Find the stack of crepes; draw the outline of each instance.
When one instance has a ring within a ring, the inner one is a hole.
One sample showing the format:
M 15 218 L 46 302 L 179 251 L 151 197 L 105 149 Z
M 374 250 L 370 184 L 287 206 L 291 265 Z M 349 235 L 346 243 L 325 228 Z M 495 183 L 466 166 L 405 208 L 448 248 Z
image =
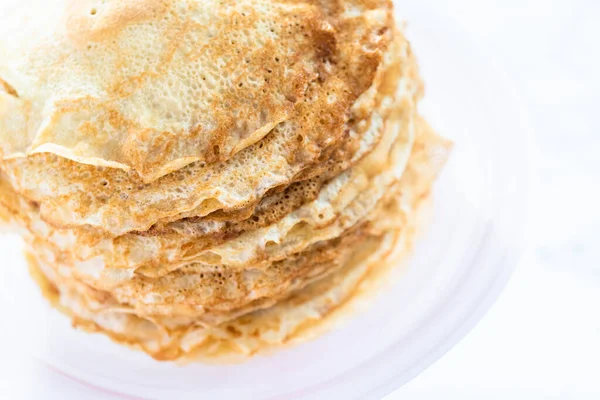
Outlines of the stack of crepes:
M 25 240 L 32 274 L 55 306 L 71 317 L 75 326 L 102 333 L 160 359 L 248 354 L 300 339 L 347 303 L 371 274 L 404 254 L 417 209 L 450 151 L 450 143 L 436 135 L 417 114 L 417 103 L 423 91 L 412 51 L 393 18 L 392 2 L 384 0 L 85 0 L 52 8 L 14 7 L 8 15 L 0 51 L 0 136 L 2 167 L 0 178 L 0 217 L 17 228 Z

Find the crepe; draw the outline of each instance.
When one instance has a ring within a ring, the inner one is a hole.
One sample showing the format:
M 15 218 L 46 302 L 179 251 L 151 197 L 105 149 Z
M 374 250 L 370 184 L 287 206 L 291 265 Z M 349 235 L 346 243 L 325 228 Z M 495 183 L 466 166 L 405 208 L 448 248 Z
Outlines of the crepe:
M 51 153 L 35 154 L 25 158 L 5 159 L 4 166 L 14 186 L 30 199 L 40 202 L 43 217 L 53 225 L 66 227 L 88 225 L 107 230 L 116 236 L 132 230 L 144 231 L 159 220 L 174 217 L 193 210 L 195 215 L 202 216 L 217 210 L 240 208 L 260 199 L 269 189 L 288 184 L 309 167 L 327 159 L 329 154 L 342 144 L 345 137 L 365 134 L 373 124 L 380 125 L 389 111 L 390 96 L 394 96 L 394 91 L 384 90 L 384 77 L 388 72 L 397 77 L 400 72 L 388 71 L 383 67 L 387 58 L 392 65 L 398 57 L 409 57 L 408 44 L 401 37 L 395 46 L 388 46 L 394 36 L 391 15 L 387 2 L 382 2 L 376 8 L 351 16 L 346 13 L 337 14 L 336 25 L 339 38 L 336 42 L 335 60 L 306 91 L 305 100 L 296 105 L 293 116 L 278 125 L 260 141 L 246 148 L 224 162 L 209 164 L 203 161 L 195 162 L 151 182 L 135 172 L 82 164 L 64 159 Z M 406 91 L 418 91 L 418 84 L 407 83 L 401 87 Z
M 302 102 L 310 86 L 331 61 L 336 46 L 353 46 L 335 33 L 338 15 L 329 15 L 323 7 L 307 2 L 247 0 L 239 1 L 122 0 L 102 1 L 67 1 L 49 13 L 42 4 L 27 9 L 41 14 L 19 19 L 7 14 L 18 27 L 8 24 L 0 75 L 7 89 L 1 95 L 4 113 L 13 117 L 3 119 L 1 142 L 6 157 L 19 157 L 40 152 L 52 152 L 79 162 L 137 171 L 144 181 L 149 182 L 195 161 L 210 163 L 224 160 L 262 138 L 278 124 L 290 118 L 297 103 Z
M 280 345 L 288 341 L 307 324 L 315 323 L 325 317 L 348 299 L 371 267 L 381 264 L 382 260 L 392 250 L 395 237 L 391 234 L 385 237 L 368 241 L 359 247 L 351 263 L 342 270 L 323 280 L 316 282 L 306 289 L 268 309 L 239 317 L 225 324 L 209 327 L 204 327 L 192 325 L 170 328 L 136 316 L 122 307 L 118 309 L 98 311 L 98 304 L 91 303 L 75 290 L 67 286 L 56 286 L 45 276 L 34 270 L 41 265 L 34 259 L 30 259 L 34 272 L 38 274 L 38 278 L 46 288 L 48 297 L 54 297 L 54 301 L 62 311 L 72 316 L 74 325 L 83 329 L 94 332 L 103 332 L 115 340 L 142 350 L 160 360 L 178 359 L 185 356 L 202 357 L 224 357 L 235 353 L 248 355 L 273 346 Z M 161 321 L 168 325 L 169 321 Z
M 225 260 L 221 263 L 234 267 L 260 262 L 270 262 L 282 259 L 289 254 L 299 251 L 317 241 L 335 237 L 367 216 L 372 210 L 395 180 L 399 179 L 408 159 L 414 138 L 413 113 L 410 103 L 405 107 L 399 108 L 397 117 L 388 121 L 387 131 L 377 148 L 354 167 L 328 182 L 322 189 L 315 200 L 308 202 L 272 224 L 258 229 L 250 229 L 223 242 L 208 234 L 204 241 L 202 235 L 192 235 L 182 232 L 161 236 L 128 235 L 115 240 L 86 246 L 83 237 L 69 237 L 70 231 L 53 232 L 36 214 L 35 209 L 27 206 L 22 213 L 26 220 L 25 224 L 39 236 L 46 237 L 65 252 L 82 253 L 89 249 L 89 257 L 79 257 L 88 263 L 79 263 L 81 270 L 90 275 L 104 275 L 108 281 L 127 279 L 136 268 L 143 267 L 147 270 L 162 264 L 180 264 L 195 261 L 214 264 L 218 262 L 210 254 L 230 254 L 238 258 L 229 263 Z M 126 268 L 130 271 L 115 271 L 114 268 Z M 9 195 L 9 199 L 14 199 L 14 195 Z M 175 222 L 173 229 L 178 229 Z
M 318 245 L 320 241 L 334 239 L 363 221 L 379 220 L 380 209 L 377 205 L 381 196 L 376 196 L 372 190 L 362 190 L 360 186 L 357 190 L 350 190 L 350 198 L 358 203 L 349 202 L 348 209 L 341 209 L 337 212 L 345 216 L 335 221 L 325 221 L 322 226 L 317 223 L 314 227 L 306 226 L 306 219 L 309 214 L 304 208 L 310 209 L 315 206 L 310 203 L 284 218 L 277 225 L 287 226 L 286 220 L 295 221 L 300 216 L 301 229 L 297 227 L 286 231 L 290 234 L 278 249 L 271 246 L 269 252 L 263 248 L 262 254 L 271 253 L 271 257 L 263 259 L 259 265 L 248 262 L 237 265 L 238 269 L 250 268 L 259 270 L 270 267 L 272 263 L 303 251 L 314 243 Z M 391 187 L 395 181 L 405 190 L 415 191 L 417 197 L 426 190 L 447 157 L 448 151 L 448 143 L 430 131 L 424 121 L 419 118 L 418 128 L 419 134 L 406 171 L 399 180 L 406 163 L 406 151 L 397 152 L 396 169 L 396 178 L 391 177 L 388 186 L 380 185 L 380 179 L 370 180 L 374 187 L 379 188 L 379 193 L 392 192 Z M 197 263 L 195 269 L 209 274 L 213 272 L 223 273 L 229 276 L 231 271 L 235 273 L 231 266 L 221 264 L 211 268 L 209 263 L 198 260 L 189 260 L 174 264 L 149 263 L 139 268 L 132 268 L 128 270 L 120 270 L 112 266 L 100 266 L 99 270 L 87 264 L 72 261 L 67 252 L 62 252 L 63 263 L 72 263 L 75 275 L 88 284 L 103 290 L 110 290 L 116 286 L 129 284 L 131 279 L 135 279 L 135 274 L 156 278 L 175 271 L 181 267 L 188 267 L 191 262 Z M 241 246 L 249 243 L 248 237 L 265 241 L 272 240 L 274 236 L 265 235 L 260 229 L 248 233 L 217 247 L 224 254 L 229 254 L 222 248 Z M 0 203 L 11 209 L 7 202 L 13 201 L 12 209 L 21 207 L 14 194 L 7 193 L 6 190 L 0 190 Z M 364 160 L 368 165 L 371 159 L 381 159 L 381 155 L 376 151 Z M 44 231 L 35 231 L 30 228 L 29 234 L 47 239 Z M 318 208 L 314 215 L 317 222 L 325 217 L 317 218 L 324 209 Z M 43 223 L 30 221 L 26 223 L 30 227 Z M 54 253 L 61 253 L 51 241 L 49 246 L 53 246 Z M 326 204 L 327 195 L 318 200 Z M 341 184 L 351 185 L 348 180 L 341 180 Z M 388 167 L 380 170 L 387 172 L 394 170 Z M 270 233 L 276 231 L 275 226 L 269 228 Z M 384 141 L 380 144 L 383 148 L 387 148 Z M 355 210 L 360 210 L 365 214 L 357 214 Z M 410 131 L 406 130 L 403 135 L 410 135 Z M 365 207 L 371 203 L 371 208 Z

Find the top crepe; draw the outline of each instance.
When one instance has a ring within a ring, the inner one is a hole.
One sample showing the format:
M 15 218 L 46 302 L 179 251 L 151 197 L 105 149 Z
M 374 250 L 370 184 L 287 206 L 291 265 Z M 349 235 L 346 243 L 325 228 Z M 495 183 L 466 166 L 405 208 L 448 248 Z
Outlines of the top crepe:
M 55 7 L 33 4 L 20 10 L 37 10 L 38 14 L 24 16 L 10 15 L 0 32 L 0 150 L 6 160 L 36 153 L 52 153 L 82 163 L 134 171 L 146 184 L 193 162 L 213 163 L 227 160 L 236 153 L 261 139 L 277 125 L 293 116 L 312 86 L 332 86 L 331 104 L 319 104 L 324 112 L 328 108 L 341 118 L 345 110 L 370 84 L 380 56 L 379 49 L 385 45 L 388 1 L 347 1 L 342 7 L 337 1 L 283 0 L 72 0 Z M 348 80 L 336 73 L 328 80 L 338 62 L 348 65 Z M 362 18 L 360 26 L 347 22 Z
M 70 227 L 85 225 L 97 227 L 116 235 L 136 230 L 145 231 L 158 221 L 179 219 L 185 216 L 203 216 L 218 210 L 238 209 L 258 200 L 271 189 L 284 186 L 300 179 L 307 179 L 337 151 L 348 143 L 360 143 L 362 137 L 378 137 L 398 90 L 404 95 L 411 96 L 418 91 L 418 80 L 410 70 L 410 48 L 400 33 L 395 36 L 391 11 L 387 2 L 369 5 L 374 9 L 356 8 L 366 1 L 346 1 L 335 19 L 336 39 L 332 60 L 323 71 L 319 71 L 317 80 L 310 83 L 303 100 L 297 103 L 289 119 L 279 124 L 264 138 L 236 154 L 227 161 L 208 165 L 198 160 L 147 185 L 136 172 L 77 163 L 54 154 L 34 154 L 24 158 L 4 159 L 3 166 L 15 188 L 30 199 L 40 203 L 42 217 L 57 227 Z M 345 158 L 357 158 L 361 150 L 343 152 Z

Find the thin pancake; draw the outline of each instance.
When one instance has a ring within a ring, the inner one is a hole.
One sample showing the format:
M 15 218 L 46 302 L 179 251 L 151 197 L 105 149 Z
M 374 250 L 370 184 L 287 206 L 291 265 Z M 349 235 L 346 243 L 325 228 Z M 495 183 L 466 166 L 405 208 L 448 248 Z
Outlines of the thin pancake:
M 387 118 L 395 93 L 382 92 L 384 69 L 375 78 L 374 89 L 365 90 L 348 113 L 340 109 L 326 111 L 353 93 L 343 90 L 343 97 L 337 88 L 324 88 L 333 78 L 325 81 L 310 101 L 296 108 L 309 112 L 282 124 L 258 143 L 240 152 L 227 162 L 213 165 L 191 164 L 146 186 L 133 175 L 114 169 L 102 169 L 71 162 L 52 155 L 36 155 L 24 160 L 6 160 L 4 166 L 14 186 L 30 199 L 40 202 L 42 217 L 55 226 L 89 225 L 104 229 L 116 236 L 132 230 L 144 231 L 161 219 L 178 218 L 183 214 L 192 212 L 196 215 L 203 216 L 220 209 L 234 209 L 246 206 L 258 200 L 271 189 L 301 178 L 308 166 L 318 163 L 323 148 L 311 134 L 319 135 L 327 143 L 326 147 L 336 148 L 345 135 L 366 135 Z M 398 71 L 404 77 L 400 84 L 405 97 L 414 97 L 420 86 L 419 81 Z M 405 57 L 401 68 L 412 69 L 407 43 L 399 36 L 397 52 Z M 334 104 L 316 104 L 320 102 L 328 103 L 335 100 Z
M 156 267 L 166 265 L 170 268 L 196 261 L 200 261 L 206 264 L 220 264 L 215 260 L 197 260 L 212 249 L 221 254 L 227 253 L 228 248 L 243 249 L 243 254 L 231 252 L 231 257 L 240 256 L 234 263 L 224 263 L 238 267 L 258 262 L 266 263 L 282 259 L 286 256 L 297 252 L 320 240 L 334 238 L 368 216 L 393 182 L 400 178 L 409 156 L 414 134 L 411 100 L 405 99 L 406 105 L 399 108 L 396 117 L 387 121 L 386 133 L 376 149 L 355 166 L 325 185 L 315 200 L 307 203 L 275 223 L 259 229 L 250 229 L 227 240 L 216 240 L 199 229 L 196 235 L 183 234 L 179 232 L 164 236 L 127 235 L 112 241 L 88 245 L 77 237 L 68 238 L 69 232 L 53 232 L 30 211 L 25 213 L 27 217 L 33 217 L 34 221 L 24 222 L 37 235 L 55 243 L 66 252 L 89 249 L 92 257 L 86 262 L 77 262 L 78 269 L 105 282 L 117 282 L 129 278 L 135 269 L 142 267 L 149 273 L 157 274 Z M 278 247 L 268 242 L 279 243 Z M 118 268 L 128 268 L 120 272 Z M 64 242 L 73 243 L 65 246 Z
M 229 323 L 210 328 L 191 325 L 186 327 L 168 328 L 138 317 L 125 310 L 106 310 L 98 312 L 96 306 L 68 287 L 62 287 L 48 280 L 39 269 L 39 264 L 30 257 L 31 270 L 48 295 L 62 311 L 71 316 L 75 326 L 93 332 L 103 332 L 116 341 L 143 350 L 155 358 L 163 360 L 175 359 L 192 354 L 196 357 L 217 357 L 232 354 L 252 354 L 262 349 L 283 344 L 288 341 L 308 323 L 315 323 L 324 318 L 349 298 L 371 267 L 380 265 L 393 248 L 395 234 L 391 234 L 383 240 L 368 241 L 361 246 L 352 260 L 345 268 L 325 279 L 317 282 L 289 299 L 266 310 L 239 317 Z
M 255 310 L 267 308 L 296 291 L 317 280 L 321 279 L 342 267 L 352 254 L 358 242 L 369 236 L 375 235 L 376 230 L 368 227 L 362 227 L 346 234 L 339 238 L 313 246 L 306 251 L 274 264 L 263 270 L 251 269 L 233 271 L 223 267 L 212 267 L 195 264 L 191 264 L 159 278 L 137 275 L 109 291 L 105 291 L 89 284 L 70 266 L 55 258 L 51 250 L 43 240 L 36 239 L 28 241 L 29 249 L 44 266 L 46 270 L 54 274 L 52 279 L 76 290 L 90 301 L 101 305 L 99 309 L 131 307 L 132 311 L 138 316 L 150 319 L 168 319 L 182 322 L 211 325 L 221 323 Z
M 97 291 L 102 288 L 94 279 L 66 264 L 64 260 L 54 258 L 52 252 L 44 252 L 48 246 L 36 239 L 31 245 L 41 257 L 66 279 L 80 280 L 85 289 L 87 285 L 97 302 L 110 297 L 112 305 L 127 304 L 134 306 L 137 316 L 152 317 L 158 315 L 174 317 L 199 318 L 204 322 L 217 320 L 224 313 L 226 318 L 243 310 L 265 307 L 273 303 L 293 287 L 295 291 L 312 280 L 324 277 L 344 260 L 354 243 L 366 234 L 377 235 L 391 227 L 405 227 L 406 215 L 425 193 L 444 162 L 449 150 L 449 143 L 433 134 L 421 120 L 420 126 L 423 131 L 416 145 L 417 150 L 412 156 L 406 174 L 388 195 L 383 207 L 366 229 L 359 226 L 343 233 L 342 237 L 324 242 L 317 243 L 303 253 L 293 255 L 289 258 L 260 270 L 249 267 L 243 270 L 234 271 L 222 266 L 212 267 L 199 264 L 187 265 L 176 272 L 150 277 L 135 275 L 105 292 Z
M 327 66 L 340 38 L 335 32 L 336 15 L 328 15 L 321 6 L 306 1 L 222 0 L 110 0 L 106 1 L 78 0 L 49 10 L 42 4 L 29 4 L 27 16 L 23 18 L 7 13 L 2 31 L 4 53 L 0 67 L 0 78 L 10 90 L 0 91 L 0 144 L 6 157 L 18 157 L 41 152 L 50 152 L 82 163 L 135 170 L 146 183 L 191 163 L 201 161 L 208 163 L 223 161 L 262 138 L 278 124 L 292 116 L 296 105 L 303 101 L 309 86 Z
M 276 193 L 265 199 L 250 218 L 236 223 L 221 221 L 210 218 L 180 221 L 169 224 L 159 233 L 133 233 L 113 239 L 104 239 L 94 231 L 68 230 L 54 229 L 40 220 L 35 211 L 27 202 L 23 207 L 26 218 L 32 219 L 24 223 L 39 236 L 46 237 L 65 251 L 72 252 L 81 261 L 101 256 L 103 264 L 116 268 L 136 268 L 143 265 L 149 266 L 175 262 L 187 252 L 189 261 L 192 254 L 238 237 L 245 232 L 268 226 L 278 221 L 290 211 L 294 210 L 306 200 L 312 200 L 322 184 L 319 178 L 294 184 L 282 193 Z M 294 218 L 302 217 L 305 222 L 312 220 L 315 226 L 323 226 L 331 223 L 338 213 L 342 213 L 343 200 L 336 210 L 332 205 L 330 211 L 322 205 L 332 196 L 343 199 L 343 187 L 345 183 L 354 179 L 361 188 L 369 181 L 369 175 L 384 170 L 387 166 L 383 161 L 389 158 L 388 150 L 391 143 L 397 141 L 396 152 L 400 158 L 390 163 L 398 166 L 394 169 L 396 177 L 400 174 L 403 167 L 402 159 L 407 155 L 412 143 L 412 100 L 404 97 L 395 104 L 396 110 L 391 118 L 386 121 L 387 132 L 375 151 L 353 169 L 328 184 L 328 192 L 312 206 L 305 206 L 303 211 L 299 211 Z M 289 230 L 296 224 L 290 220 L 283 224 Z M 11 201 L 15 199 L 11 191 L 4 196 Z M 401 129 L 394 128 L 401 120 Z M 380 195 L 373 194 L 372 200 L 376 200 Z M 269 229 L 272 233 L 277 230 L 277 226 Z M 337 172 L 334 164 L 330 165 L 333 171 Z M 346 190 L 349 197 L 353 190 Z M 95 265 L 101 260 L 94 260 Z

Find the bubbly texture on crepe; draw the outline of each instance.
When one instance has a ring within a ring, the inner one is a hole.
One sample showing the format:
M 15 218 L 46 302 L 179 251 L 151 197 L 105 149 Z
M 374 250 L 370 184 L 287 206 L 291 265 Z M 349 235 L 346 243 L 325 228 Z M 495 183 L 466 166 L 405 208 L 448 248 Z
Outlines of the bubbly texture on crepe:
M 290 118 L 297 103 L 302 102 L 311 85 L 327 67 L 341 37 L 335 34 L 337 18 L 310 1 L 220 0 L 186 1 L 178 0 L 70 1 L 49 12 L 41 4 L 37 9 L 42 15 L 21 19 L 17 30 L 11 30 L 0 75 L 8 88 L 3 94 L 4 111 L 12 117 L 3 119 L 2 139 L 4 155 L 17 157 L 38 152 L 52 152 L 80 162 L 136 170 L 145 181 L 151 181 L 194 161 L 222 161 L 259 140 L 280 123 Z M 339 45 L 352 47 L 351 42 Z
M 383 124 L 391 112 L 396 98 L 414 98 L 418 95 L 420 87 L 408 44 L 399 34 L 386 51 L 372 50 L 382 60 L 369 81 L 371 86 L 363 85 L 358 89 L 363 91 L 358 99 L 349 88 L 324 87 L 330 83 L 338 85 L 339 80 L 328 74 L 326 79 L 306 101 L 298 105 L 295 118 L 276 127 L 264 139 L 242 151 L 227 161 L 211 164 L 201 162 L 193 163 L 147 185 L 137 175 L 120 170 L 77 163 L 49 153 L 33 155 L 29 157 L 5 160 L 5 168 L 14 186 L 22 193 L 33 200 L 40 202 L 43 217 L 53 225 L 69 227 L 85 225 L 97 227 L 116 235 L 136 230 L 144 231 L 160 220 L 177 219 L 184 216 L 204 216 L 217 210 L 238 209 L 258 200 L 270 190 L 310 176 L 322 171 L 322 165 L 340 151 L 340 162 L 354 163 L 370 150 L 382 134 Z M 354 70 L 352 66 L 340 66 L 341 60 L 336 66 L 343 71 Z M 349 96 L 356 100 L 353 104 L 342 99 Z M 338 105 L 341 100 L 348 106 L 340 109 Z M 320 101 L 335 102 L 329 105 L 319 104 Z
M 170 270 L 181 264 L 195 261 L 207 264 L 222 264 L 237 268 L 250 264 L 273 262 L 302 250 L 313 243 L 335 237 L 367 217 L 394 182 L 400 178 L 408 160 L 414 139 L 414 126 L 413 109 L 407 105 L 406 109 L 398 109 L 395 117 L 386 121 L 386 131 L 376 148 L 353 167 L 323 185 L 314 200 L 307 202 L 271 224 L 254 229 L 254 225 L 242 222 L 234 225 L 246 229 L 238 235 L 231 234 L 225 238 L 208 234 L 203 230 L 197 233 L 181 232 L 177 223 L 173 223 L 174 233 L 147 236 L 129 235 L 89 246 L 88 256 L 80 254 L 86 250 L 81 237 L 76 240 L 64 238 L 69 234 L 62 231 L 55 232 L 41 220 L 34 207 L 25 205 L 21 214 L 28 220 L 27 224 L 64 251 L 70 253 L 80 253 L 79 269 L 96 280 L 96 284 L 111 285 L 130 276 L 135 271 L 156 275 L 166 268 L 162 264 L 169 264 Z M 197 227 L 215 224 L 198 222 Z M 283 198 L 281 203 L 286 204 L 287 199 Z
M 389 265 L 406 256 L 418 220 L 417 211 L 449 154 L 451 143 L 437 135 L 417 113 L 423 90 L 412 48 L 393 20 L 391 0 L 207 0 L 99 0 L 67 1 L 42 14 L 43 7 L 30 8 L 14 3 L 0 32 L 13 32 L 0 38 L 0 221 L 25 239 L 30 270 L 46 297 L 81 329 L 101 333 L 161 360 L 246 356 L 288 343 L 302 341 L 319 332 Z

